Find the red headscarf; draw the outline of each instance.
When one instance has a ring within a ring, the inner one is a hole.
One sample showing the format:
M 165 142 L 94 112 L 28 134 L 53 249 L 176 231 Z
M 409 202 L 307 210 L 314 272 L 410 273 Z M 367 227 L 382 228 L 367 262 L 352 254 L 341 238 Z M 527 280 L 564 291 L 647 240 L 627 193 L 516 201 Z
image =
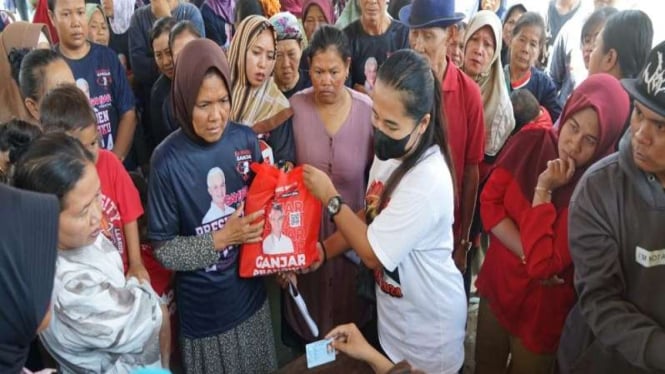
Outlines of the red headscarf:
M 38 1 L 32 23 L 41 23 L 47 25 L 50 32 L 51 39 L 53 44 L 57 44 L 59 42 L 59 38 L 57 32 L 48 15 L 48 4 L 47 0 L 38 0 Z
M 574 114 L 586 108 L 591 108 L 597 113 L 599 126 L 598 142 L 594 153 L 590 161 L 584 166 L 577 168 L 570 182 L 554 191 L 552 197 L 553 204 L 559 209 L 567 207 L 575 187 L 577 183 L 588 167 L 602 158 L 614 152 L 616 144 L 619 140 L 630 109 L 629 97 L 617 79 L 607 74 L 597 74 L 589 77 L 571 94 L 565 106 L 561 116 L 559 131 L 540 128 L 524 129 L 511 138 L 497 161 L 497 167 L 508 171 L 520 186 L 523 194 L 528 200 L 532 200 L 538 177 L 547 168 L 547 162 L 558 158 L 558 136 L 560 131 Z

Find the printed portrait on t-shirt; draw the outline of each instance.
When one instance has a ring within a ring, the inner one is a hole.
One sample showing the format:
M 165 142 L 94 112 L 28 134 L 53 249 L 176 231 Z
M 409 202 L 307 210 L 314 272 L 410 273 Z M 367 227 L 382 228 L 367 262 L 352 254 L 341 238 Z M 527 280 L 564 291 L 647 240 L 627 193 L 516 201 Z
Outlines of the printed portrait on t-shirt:
M 366 221 L 369 225 L 379 213 L 379 201 L 384 188 L 383 182 L 379 180 L 376 180 L 371 183 L 369 188 L 367 190 L 365 197 L 365 213 Z
M 274 202 L 269 213 L 269 223 L 271 231 L 269 235 L 264 239 L 262 247 L 264 254 L 269 255 L 285 254 L 294 252 L 294 246 L 291 238 L 283 234 L 283 227 L 285 219 L 284 209 L 283 209 L 281 204 Z
M 76 86 L 85 94 L 88 99 L 89 101 L 90 99 L 90 91 L 88 82 L 84 79 L 82 78 L 80 78 L 76 80 Z
M 367 224 L 371 224 L 378 215 L 381 210 L 385 209 L 390 199 L 387 198 L 385 202 L 379 202 L 385 186 L 382 180 L 377 179 L 372 181 L 365 195 L 365 216 Z M 383 268 L 374 270 L 374 278 L 377 285 L 382 291 L 394 297 L 402 297 L 399 271 L 397 267 L 392 273 Z
M 375 57 L 370 57 L 365 61 L 364 72 L 365 78 L 365 82 L 364 86 L 366 91 L 368 94 L 372 93 L 376 82 L 377 73 L 378 69 L 378 63 Z
M 220 167 L 212 167 L 207 174 L 207 190 L 211 199 L 210 207 L 205 216 L 203 217 L 202 224 L 208 223 L 230 215 L 236 212 L 234 208 L 226 205 L 226 179 L 224 173 Z
M 114 145 L 113 139 L 110 135 L 111 131 L 111 127 L 108 116 L 108 110 L 104 110 L 100 112 L 96 105 L 97 99 L 91 99 L 90 87 L 87 80 L 83 78 L 77 78 L 76 83 L 77 87 L 85 94 L 88 99 L 95 114 L 97 121 L 98 129 L 100 133 L 100 146 L 105 149 L 112 150 Z

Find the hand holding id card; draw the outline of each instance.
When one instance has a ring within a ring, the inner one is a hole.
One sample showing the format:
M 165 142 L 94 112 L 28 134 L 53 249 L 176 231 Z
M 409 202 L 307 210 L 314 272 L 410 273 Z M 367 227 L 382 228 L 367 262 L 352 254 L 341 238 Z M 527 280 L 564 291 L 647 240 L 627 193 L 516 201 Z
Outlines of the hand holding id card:
M 336 352 L 332 344 L 334 338 L 330 338 L 311 343 L 306 345 L 306 351 L 307 367 L 308 369 L 328 363 L 334 361 L 336 357 Z

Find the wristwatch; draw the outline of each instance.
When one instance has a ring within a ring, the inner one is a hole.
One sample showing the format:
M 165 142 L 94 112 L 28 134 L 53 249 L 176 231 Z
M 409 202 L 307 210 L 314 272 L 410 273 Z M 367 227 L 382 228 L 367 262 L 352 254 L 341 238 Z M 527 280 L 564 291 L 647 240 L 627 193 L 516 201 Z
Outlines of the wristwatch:
M 327 204 L 327 210 L 329 214 L 331 222 L 334 218 L 340 211 L 343 203 L 341 196 L 338 195 L 331 198 L 330 199 Z

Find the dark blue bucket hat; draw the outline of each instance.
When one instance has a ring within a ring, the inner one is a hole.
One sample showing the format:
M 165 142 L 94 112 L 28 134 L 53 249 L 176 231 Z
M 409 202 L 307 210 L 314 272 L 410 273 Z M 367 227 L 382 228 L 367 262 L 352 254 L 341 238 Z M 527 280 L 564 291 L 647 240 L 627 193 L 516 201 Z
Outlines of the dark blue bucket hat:
M 404 24 L 410 28 L 421 28 L 440 27 L 444 28 L 456 24 L 465 18 L 464 13 L 455 12 L 455 0 L 413 0 L 411 4 L 403 7 L 399 13 L 399 20 Z

